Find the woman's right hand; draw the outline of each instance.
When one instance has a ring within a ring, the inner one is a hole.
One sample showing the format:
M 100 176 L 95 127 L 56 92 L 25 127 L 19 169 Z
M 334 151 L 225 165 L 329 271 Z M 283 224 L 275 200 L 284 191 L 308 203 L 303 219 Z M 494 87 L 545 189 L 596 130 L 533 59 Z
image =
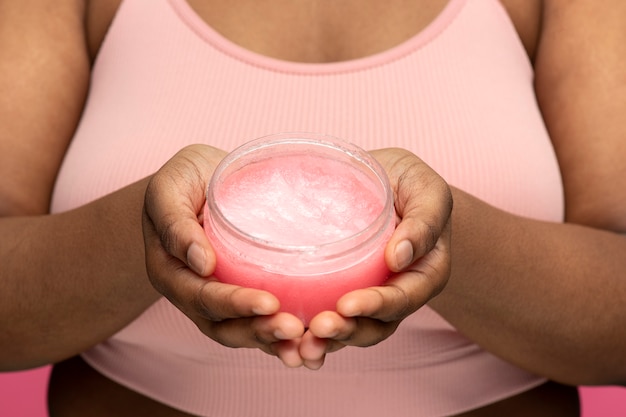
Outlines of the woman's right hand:
M 280 306 L 278 300 L 268 292 L 221 283 L 212 276 L 215 265 L 215 256 L 202 226 L 202 213 L 205 201 L 205 191 L 214 170 L 224 156 L 225 152 L 206 145 L 192 145 L 181 150 L 160 169 L 149 182 L 145 197 L 143 223 L 147 271 L 153 286 L 188 317 L 206 335 L 224 346 L 235 347 L 258 348 L 269 354 L 277 356 L 286 366 L 293 367 L 301 366 L 303 362 L 298 351 L 299 341 L 304 332 L 304 327 L 301 321 L 293 315 L 278 312 Z
M 386 247 L 385 258 L 392 275 L 383 285 L 353 291 L 339 298 L 336 312 L 322 312 L 311 320 L 309 331 L 302 340 L 300 351 L 306 365 L 312 368 L 322 366 L 326 354 L 350 346 L 366 347 L 378 344 L 393 334 L 402 320 L 412 314 L 441 292 L 446 285 L 451 271 L 451 217 L 453 201 L 449 185 L 430 167 L 414 154 L 406 150 L 394 148 L 371 151 L 387 172 L 393 192 L 398 224 Z

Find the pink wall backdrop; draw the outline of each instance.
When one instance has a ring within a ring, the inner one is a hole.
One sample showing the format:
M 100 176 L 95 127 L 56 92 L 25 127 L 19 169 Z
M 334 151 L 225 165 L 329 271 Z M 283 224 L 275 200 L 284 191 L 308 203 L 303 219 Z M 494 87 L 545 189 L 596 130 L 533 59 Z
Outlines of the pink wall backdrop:
M 29 371 L 10 373 L 0 373 L 0 417 L 48 417 L 46 410 L 46 394 L 47 380 L 49 373 L 49 366 Z M 581 387 L 583 417 L 626 417 L 626 388 L 616 387 Z

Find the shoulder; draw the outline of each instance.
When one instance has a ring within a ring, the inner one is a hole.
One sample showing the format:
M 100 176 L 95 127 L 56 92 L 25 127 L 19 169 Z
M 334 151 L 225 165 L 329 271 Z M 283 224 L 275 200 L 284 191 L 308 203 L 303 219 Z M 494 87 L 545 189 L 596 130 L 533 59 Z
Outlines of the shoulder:
M 623 51 L 625 46 L 623 42 L 626 37 L 624 26 L 626 22 L 626 2 L 622 0 L 605 0 L 600 2 L 596 0 L 544 0 L 542 10 L 542 30 L 541 39 L 547 38 L 554 43 L 562 45 L 566 48 L 577 46 L 571 52 L 591 43 L 594 47 L 598 47 L 605 50 Z
M 605 0 L 601 2 L 594 0 L 545 0 L 542 23 L 543 27 L 540 42 L 540 60 L 538 66 L 542 76 L 549 80 L 548 85 L 553 85 L 554 82 L 578 79 L 594 80 L 605 82 L 610 80 L 623 90 L 623 69 L 626 64 L 626 31 L 624 27 L 626 20 L 626 2 L 622 0 Z
M 622 0 L 545 0 L 542 32 L 535 69 L 535 85 L 539 102 L 561 164 L 568 208 L 567 217 L 569 221 L 577 221 L 623 232 L 626 228 L 624 209 L 626 205 L 626 148 L 624 144 L 626 125 L 622 122 L 626 109 L 626 85 L 624 81 L 624 69 L 626 65 L 626 2 Z
M 594 32 L 601 32 L 607 34 L 612 38 L 618 36 L 624 37 L 626 33 L 623 29 L 626 17 L 626 2 L 622 0 L 606 0 L 599 2 L 596 0 L 579 0 L 575 1 L 567 0 L 545 0 L 543 21 L 546 28 L 549 29 L 565 30 L 568 32 L 580 32 L 590 30 Z

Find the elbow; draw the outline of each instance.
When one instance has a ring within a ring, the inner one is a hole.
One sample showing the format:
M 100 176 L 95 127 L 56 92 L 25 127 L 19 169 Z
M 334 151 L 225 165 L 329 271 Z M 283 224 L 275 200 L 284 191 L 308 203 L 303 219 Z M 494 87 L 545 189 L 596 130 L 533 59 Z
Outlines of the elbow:
M 589 204 L 585 205 L 581 204 L 568 208 L 565 214 L 565 221 L 568 223 L 576 224 L 610 232 L 621 234 L 626 234 L 626 218 L 623 212 L 624 202 L 617 202 L 613 203 L 607 202 L 598 206 Z
M 626 366 L 624 363 L 620 369 L 613 369 L 609 371 L 596 372 L 585 378 L 576 385 L 595 386 L 617 386 L 626 387 Z
M 551 375 L 545 375 L 550 379 L 566 385 L 579 386 L 619 386 L 626 387 L 626 358 L 622 358 L 614 361 L 604 361 L 600 358 L 601 354 L 599 354 L 596 361 L 593 361 L 586 366 L 582 364 L 570 368 L 562 372 L 556 371 Z M 615 353 L 616 357 L 619 354 Z
M 18 340 L 14 338 L 0 337 L 0 372 L 11 372 L 28 370 L 56 363 L 75 355 L 80 352 L 74 351 L 63 351 L 56 349 L 48 344 L 30 340 Z
M 46 365 L 52 363 L 53 361 L 42 357 L 38 357 L 32 350 L 25 348 L 18 343 L 8 344 L 1 340 L 0 345 L 0 368 L 0 372 L 13 372 L 31 369 Z
M 50 195 L 25 195 L 22 193 L 12 192 L 9 190 L 4 190 L 2 186 L 0 186 L 0 217 L 28 216 L 49 214 L 50 205 Z

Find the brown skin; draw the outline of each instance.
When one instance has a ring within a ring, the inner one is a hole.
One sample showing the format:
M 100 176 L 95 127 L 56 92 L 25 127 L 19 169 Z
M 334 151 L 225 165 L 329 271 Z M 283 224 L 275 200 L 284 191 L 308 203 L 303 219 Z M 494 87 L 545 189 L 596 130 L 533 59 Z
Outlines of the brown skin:
M 626 3 L 618 1 L 607 2 L 552 0 L 545 2 L 544 26 L 536 56 L 536 92 L 560 163 L 565 189 L 565 225 L 546 224 L 505 214 L 459 193 L 455 194 L 455 253 L 452 276 L 445 292 L 431 304 L 456 326 L 486 348 L 523 367 L 569 383 L 604 384 L 626 384 L 626 357 L 618 352 L 626 352 L 626 334 L 619 329 L 626 319 L 626 310 L 618 300 L 626 299 L 625 259 L 626 239 L 617 233 L 626 233 L 626 124 L 623 117 L 626 112 L 626 32 L 622 29 L 626 18 Z M 498 263 L 514 269 L 515 282 L 505 282 L 497 267 Z M 478 264 L 479 254 L 488 251 L 495 256 L 493 264 Z M 487 227 L 470 220 L 472 211 L 490 219 Z M 478 279 L 454 279 L 461 274 Z
M 57 361 L 79 352 L 121 328 L 157 299 L 158 295 L 142 276 L 146 277 L 139 215 L 147 181 L 130 186 L 108 197 L 67 213 L 53 216 L 46 215 L 57 171 L 81 113 L 87 92 L 90 73 L 89 58 L 84 35 L 85 2 L 69 0 L 57 4 L 36 0 L 17 2 L 2 0 L 0 4 L 0 176 L 0 234 L 5 237 L 0 240 L 0 283 L 0 316 L 3 324 L 0 339 L 0 369 L 9 370 L 26 368 Z M 108 277 L 116 275 L 119 279 L 112 281 Z M 127 213 L 138 213 L 134 218 Z
M 16 5 L 9 1 L 3 0 L 0 4 L 0 112 L 2 128 L 0 132 L 1 177 L 0 188 L 0 212 L 3 216 L 16 215 L 46 214 L 57 170 L 79 118 L 87 90 L 90 69 L 83 36 L 83 16 L 85 7 L 82 1 L 77 0 L 65 2 L 57 7 L 42 1 L 26 1 Z
M 619 0 L 606 1 L 600 6 L 593 0 L 502 0 L 535 66 L 537 95 L 564 174 L 567 225 L 549 224 L 508 215 L 453 188 L 454 260 L 448 286 L 430 304 L 472 339 L 516 364 L 568 383 L 626 383 L 626 374 L 624 328 L 626 312 L 621 306 L 625 296 L 626 240 L 614 232 L 626 232 L 625 126 L 620 120 L 626 109 L 623 73 L 626 55 L 622 23 L 626 18 L 626 6 Z M 78 121 L 86 95 L 90 66 L 120 0 L 67 1 L 53 7 L 43 0 L 0 0 L 0 179 L 0 232 L 14 238 L 0 240 L 1 273 L 0 314 L 10 326 L 0 333 L 1 368 L 17 369 L 65 359 L 115 333 L 158 298 L 147 279 L 139 218 L 147 179 L 69 213 L 45 216 L 58 166 Z M 298 2 L 238 2 L 236 10 L 226 0 L 189 1 L 199 14 L 222 34 L 245 47 L 278 58 L 315 62 L 349 59 L 385 50 L 419 31 L 441 10 L 446 1 L 395 0 L 381 8 L 379 2 L 345 1 L 326 8 L 314 1 Z M 222 338 L 225 344 L 250 344 L 277 355 L 289 366 L 321 367 L 326 353 L 348 345 L 366 346 L 388 337 L 402 317 L 425 301 L 422 287 L 415 284 L 411 272 L 398 275 L 396 288 L 348 294 L 337 307 L 342 314 L 328 313 L 320 317 L 305 334 L 289 316 L 254 316 L 228 322 L 238 339 L 226 340 L 212 332 L 230 333 L 214 323 L 205 323 L 205 333 Z M 154 180 L 150 186 L 166 192 L 148 194 L 146 224 L 148 247 L 162 248 L 148 262 L 149 268 L 165 262 L 175 275 L 150 274 L 155 286 L 201 322 L 208 313 L 199 306 L 218 306 L 208 316 L 249 316 L 253 310 L 270 314 L 275 307 L 270 295 L 210 284 L 186 299 L 171 277 L 193 276 L 185 263 L 204 274 L 211 273 L 211 253 L 196 221 L 197 207 L 188 207 L 186 222 L 172 222 L 164 208 L 168 190 Z M 446 195 L 440 188 L 432 205 L 423 209 L 434 217 L 436 236 L 448 229 Z M 103 384 L 102 397 L 121 388 L 98 375 L 71 380 L 82 388 L 95 377 Z M 525 397 L 525 415 L 536 415 L 548 405 L 533 395 Z M 414 260 L 435 246 L 413 235 Z M 272 335 L 278 327 L 299 340 L 286 348 Z M 150 232 L 152 227 L 161 232 L 168 230 L 168 244 L 162 247 Z M 497 416 L 523 409 L 506 399 Z M 501 281 L 503 265 L 518 272 L 516 280 Z M 128 411 L 145 403 L 136 394 L 128 393 Z M 60 396 L 60 415 L 69 415 L 73 407 Z M 111 223 L 94 224 L 91 220 L 106 211 Z M 272 31 L 279 22 L 294 25 L 278 34 Z M 306 40 L 307 48 L 294 48 L 290 40 Z M 436 274 L 438 283 L 446 281 L 445 267 Z M 396 270 L 394 249 L 391 245 L 388 260 Z M 201 248 L 189 257 L 192 240 Z M 327 33 L 342 42 L 325 43 Z M 349 318 L 356 310 L 370 318 Z M 567 415 L 576 415 L 572 408 L 559 407 Z M 485 408 L 473 416 L 494 415 Z M 431 297 L 441 289 L 439 283 L 430 289 Z M 192 200 L 194 188 L 182 186 Z M 94 245 L 93 235 L 101 236 L 100 247 Z M 445 247 L 449 234 L 436 241 Z M 519 263 L 521 253 L 533 263 Z M 88 400 L 74 407 L 92 408 Z M 547 392 L 549 385 L 532 392 Z M 437 178 L 422 167 L 428 178 Z M 75 372 L 60 366 L 59 372 Z

